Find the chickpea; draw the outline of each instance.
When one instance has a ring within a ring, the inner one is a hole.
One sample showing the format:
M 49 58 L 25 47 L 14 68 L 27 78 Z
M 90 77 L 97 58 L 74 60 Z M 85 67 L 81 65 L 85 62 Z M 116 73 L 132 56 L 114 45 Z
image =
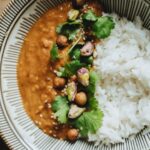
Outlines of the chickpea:
M 63 78 L 57 77 L 55 77 L 54 82 L 54 86 L 57 88 L 61 88 L 65 86 L 66 82 L 67 81 Z
M 79 134 L 77 129 L 71 129 L 67 132 L 67 136 L 70 141 L 74 141 L 78 138 L 78 134 Z
M 59 45 L 57 46 L 63 47 L 68 45 L 68 41 L 67 37 L 63 35 L 59 35 L 57 38 L 56 43 Z
M 87 101 L 87 97 L 85 93 L 84 92 L 80 92 L 76 94 L 75 99 L 75 103 L 79 105 L 80 106 L 84 106 L 85 105 Z

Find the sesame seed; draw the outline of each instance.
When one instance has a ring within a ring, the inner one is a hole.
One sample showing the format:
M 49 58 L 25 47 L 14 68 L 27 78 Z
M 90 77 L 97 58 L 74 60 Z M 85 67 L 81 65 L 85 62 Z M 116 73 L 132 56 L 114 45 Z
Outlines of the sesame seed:
M 60 138 L 60 140 L 63 140 L 63 138 Z
M 51 104 L 49 103 L 47 104 L 48 108 L 51 108 Z
M 48 101 L 49 100 L 45 100 L 44 103 L 46 104 Z
M 53 134 L 53 137 L 57 137 L 56 134 Z
M 55 130 L 58 130 L 58 127 L 56 125 Z
M 57 125 L 57 123 L 55 122 L 51 123 L 54 125 Z
M 39 124 L 40 123 L 36 120 L 35 119 L 35 124 Z
M 53 133 L 52 132 L 52 130 L 49 130 L 49 134 Z
M 39 118 L 43 118 L 43 115 L 42 114 L 38 115 L 41 117 Z
M 49 117 L 53 119 L 55 117 L 52 115 Z

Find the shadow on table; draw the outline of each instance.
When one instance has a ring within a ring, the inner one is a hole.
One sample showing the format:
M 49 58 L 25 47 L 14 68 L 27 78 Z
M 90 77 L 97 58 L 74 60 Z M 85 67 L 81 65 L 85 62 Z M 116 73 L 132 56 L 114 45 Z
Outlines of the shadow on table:
M 3 140 L 0 138 L 0 150 L 10 150 Z

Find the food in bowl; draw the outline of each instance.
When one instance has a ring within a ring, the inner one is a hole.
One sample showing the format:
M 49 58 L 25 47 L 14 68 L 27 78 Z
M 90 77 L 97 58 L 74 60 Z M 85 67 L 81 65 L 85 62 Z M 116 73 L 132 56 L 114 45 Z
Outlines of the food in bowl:
M 150 64 L 149 60 L 150 56 L 149 52 L 150 48 L 149 39 L 150 41 L 150 32 L 142 27 L 140 19 L 135 24 L 124 18 L 121 18 L 114 14 L 105 14 L 100 4 L 96 1 L 79 1 L 73 0 L 73 2 L 65 2 L 45 13 L 32 27 L 26 37 L 22 48 L 18 66 L 18 79 L 21 93 L 24 105 L 27 112 L 32 119 L 46 134 L 61 139 L 66 139 L 73 141 L 81 138 L 85 138 L 97 144 L 101 142 L 105 144 L 124 142 L 125 138 L 138 133 L 145 127 L 150 125 L 150 119 L 149 112 L 150 108 L 149 93 L 149 70 L 148 68 Z

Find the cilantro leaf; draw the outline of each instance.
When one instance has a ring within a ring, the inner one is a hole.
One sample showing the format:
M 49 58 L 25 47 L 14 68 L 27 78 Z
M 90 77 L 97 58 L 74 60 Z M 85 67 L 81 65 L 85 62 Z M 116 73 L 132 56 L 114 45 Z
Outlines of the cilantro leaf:
M 72 61 L 64 66 L 64 68 L 60 68 L 60 69 L 57 74 L 58 76 L 65 77 L 69 77 L 75 74 L 76 74 L 77 70 L 80 69 L 80 68 L 85 66 L 85 64 L 84 63 L 80 63 L 80 61 L 79 60 L 75 60 L 73 61 Z
M 97 16 L 95 14 L 92 10 L 88 10 L 84 15 L 83 13 L 82 19 L 86 21 L 96 21 L 97 20 Z
M 80 21 L 78 20 L 77 20 L 70 22 L 66 22 L 62 24 L 60 24 L 56 27 L 56 31 L 59 35 L 60 34 L 67 36 L 69 40 L 73 40 L 76 36 L 79 30 L 80 25 Z
M 94 110 L 98 109 L 98 102 L 95 97 L 91 97 L 88 101 L 88 105 L 89 109 Z
M 53 44 L 53 46 L 50 52 L 51 60 L 51 61 L 55 61 L 59 58 L 58 49 L 58 48 L 56 44 Z
M 68 102 L 66 97 L 61 96 L 57 96 L 52 104 L 52 109 L 55 113 L 55 115 L 60 123 L 62 123 L 62 124 L 67 122 L 68 118 L 67 120 L 67 116 L 69 109 L 69 107 Z
M 93 134 L 96 133 L 97 130 L 101 127 L 103 115 L 102 110 L 101 112 L 98 108 L 98 110 L 93 110 L 89 112 L 84 112 L 83 115 L 82 115 L 74 121 L 72 122 L 74 123 L 72 123 L 74 127 L 78 128 L 80 131 L 80 133 L 82 137 L 86 137 L 88 134 L 89 133 Z
M 59 24 L 56 28 L 56 33 L 60 34 L 62 30 L 62 29 L 65 24 Z
M 98 77 L 96 73 L 97 72 L 92 71 L 91 73 L 90 71 L 90 76 L 89 85 L 86 89 L 86 91 L 88 95 L 89 98 L 94 97 L 95 92 L 96 88 L 96 84 L 98 81 Z
M 81 62 L 88 64 L 92 64 L 93 62 L 93 56 L 89 56 L 91 57 L 81 57 Z
M 83 45 L 78 44 L 69 52 L 69 57 L 70 55 L 71 59 L 78 60 L 80 59 L 80 52 L 81 54 L 80 50 L 82 46 Z
M 71 30 L 66 31 L 66 34 L 68 34 L 68 39 L 72 41 L 73 40 L 75 39 L 77 34 L 79 31 L 79 29 L 75 29 L 71 31 Z
M 105 38 L 109 36 L 111 32 L 112 29 L 114 28 L 115 24 L 112 19 L 113 18 L 106 16 L 102 16 L 104 17 L 99 17 L 97 21 L 93 24 L 92 29 L 94 35 L 98 38 Z

